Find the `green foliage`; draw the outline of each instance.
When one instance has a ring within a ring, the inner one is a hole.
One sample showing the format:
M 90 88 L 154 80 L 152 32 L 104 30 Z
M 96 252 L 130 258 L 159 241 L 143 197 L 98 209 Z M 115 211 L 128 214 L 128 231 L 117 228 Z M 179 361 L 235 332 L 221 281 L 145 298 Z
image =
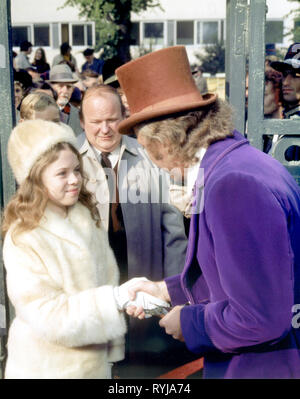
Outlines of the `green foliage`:
M 298 3 L 299 5 L 299 7 L 297 8 L 296 8 L 289 13 L 288 16 L 292 16 L 294 20 L 294 25 L 293 29 L 292 29 L 285 34 L 285 36 L 291 35 L 292 34 L 293 35 L 293 39 L 291 39 L 295 42 L 300 42 L 300 4 L 300 0 L 287 0 L 293 3 Z
M 205 48 L 205 54 L 196 53 L 195 56 L 199 61 L 200 65 L 202 66 L 205 73 L 209 73 L 213 75 L 217 73 L 223 73 L 225 70 L 225 48 L 224 43 L 216 43 L 218 44 L 207 45 Z
M 155 7 L 159 6 L 159 0 L 66 0 L 63 7 L 69 6 L 76 7 L 79 11 L 79 15 L 87 20 L 95 22 L 96 30 L 96 43 L 95 50 L 104 49 L 103 56 L 101 56 L 105 59 L 115 56 L 119 56 L 123 62 L 127 62 L 130 58 L 129 48 L 131 41 L 131 28 L 130 11 L 137 13 L 145 10 L 150 7 Z

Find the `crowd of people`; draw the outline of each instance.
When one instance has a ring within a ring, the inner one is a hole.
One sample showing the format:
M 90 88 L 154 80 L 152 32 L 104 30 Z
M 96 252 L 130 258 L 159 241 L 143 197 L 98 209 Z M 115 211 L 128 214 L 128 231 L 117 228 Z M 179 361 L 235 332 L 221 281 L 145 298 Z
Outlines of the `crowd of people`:
M 73 113 L 78 123 L 78 113 L 74 108 L 78 109 L 84 92 L 89 87 L 99 83 L 103 83 L 103 71 L 104 61 L 100 58 L 94 57 L 94 49 L 88 48 L 82 52 L 86 60 L 79 71 L 76 59 L 71 52 L 71 46 L 65 42 L 60 47 L 60 53 L 54 57 L 51 67 L 47 61 L 45 50 L 41 47 L 36 49 L 31 63 L 29 57 L 32 52 L 32 43 L 25 41 L 20 44 L 20 49 L 19 54 L 13 53 L 14 78 L 15 96 L 15 104 L 18 121 L 21 101 L 28 93 L 39 90 L 43 90 L 48 94 L 54 96 L 63 115 L 62 121 L 66 122 L 69 117 L 74 122 Z M 79 122 L 77 126 L 70 124 L 77 135 L 81 132 Z M 108 71 L 106 72 L 113 75 L 115 71 Z
M 19 188 L 4 210 L 2 233 L 4 238 L 3 255 L 7 276 L 8 295 L 17 313 L 9 330 L 5 378 L 154 378 L 176 367 L 204 357 L 204 378 L 300 378 L 300 362 L 299 331 L 292 322 L 294 304 L 300 304 L 299 286 L 300 282 L 300 189 L 284 167 L 269 155 L 250 146 L 246 138 L 234 129 L 232 108 L 227 103 L 208 91 L 199 69 L 192 71 L 183 45 L 153 52 L 123 65 L 116 59 L 104 62 L 93 55 L 93 49 L 84 50 L 86 61 L 80 74 L 69 45 L 65 42 L 49 69 L 43 48 L 37 50 L 32 63 L 28 60 L 32 45 L 26 41 L 14 59 L 15 99 L 19 119 L 8 141 L 8 158 Z M 283 61 L 274 61 L 266 68 L 265 113 L 269 117 L 298 117 L 300 96 L 300 62 L 294 61 L 300 47 L 293 45 Z M 172 190 L 178 194 L 181 190 L 180 200 L 172 201 Z

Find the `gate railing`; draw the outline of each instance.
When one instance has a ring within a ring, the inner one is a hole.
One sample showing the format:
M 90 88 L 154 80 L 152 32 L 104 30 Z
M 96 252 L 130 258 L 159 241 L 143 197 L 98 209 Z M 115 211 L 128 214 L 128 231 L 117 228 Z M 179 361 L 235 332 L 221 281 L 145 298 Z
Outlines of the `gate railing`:
M 261 150 L 263 149 L 263 136 L 283 135 L 288 137 L 277 143 L 274 157 L 286 167 L 300 186 L 300 162 L 288 161 L 284 155 L 289 143 L 300 146 L 300 120 L 265 119 L 263 106 L 264 102 L 265 49 L 265 25 L 267 9 L 266 0 L 227 0 L 226 33 L 226 97 L 236 110 L 235 127 L 244 135 L 246 131 L 245 116 L 246 64 L 247 57 L 249 62 L 248 114 L 247 137 L 251 145 Z M 293 136 L 293 140 L 288 136 Z

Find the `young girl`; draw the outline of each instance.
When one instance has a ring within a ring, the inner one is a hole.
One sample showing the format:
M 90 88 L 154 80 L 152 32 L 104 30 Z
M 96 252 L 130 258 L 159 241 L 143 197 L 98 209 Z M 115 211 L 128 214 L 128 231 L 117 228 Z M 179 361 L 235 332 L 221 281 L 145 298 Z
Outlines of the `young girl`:
M 5 237 L 3 251 L 4 261 L 7 272 L 7 283 L 8 295 L 15 309 L 16 316 L 9 330 L 8 345 L 8 356 L 4 378 L 110 378 L 110 363 L 123 359 L 123 345 L 126 326 L 123 314 L 119 311 L 114 295 L 119 275 L 116 263 L 108 242 L 106 233 L 99 227 L 99 216 L 90 194 L 84 187 L 81 159 L 75 148 L 76 140 L 72 130 L 66 125 L 40 120 L 22 122 L 13 130 L 8 143 L 8 158 L 20 188 L 5 209 L 2 231 Z

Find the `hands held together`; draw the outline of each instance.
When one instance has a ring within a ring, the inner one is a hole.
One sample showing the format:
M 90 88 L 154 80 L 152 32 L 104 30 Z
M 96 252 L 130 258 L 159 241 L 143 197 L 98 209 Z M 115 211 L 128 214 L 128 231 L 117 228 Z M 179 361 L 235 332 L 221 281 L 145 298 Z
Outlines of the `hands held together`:
M 126 310 L 127 314 L 135 318 L 143 319 L 155 315 L 161 317 L 159 324 L 161 327 L 165 328 L 165 332 L 170 335 L 175 339 L 182 341 L 184 341 L 182 334 L 180 322 L 180 312 L 183 306 L 170 307 L 170 299 L 165 281 L 157 282 L 153 282 L 143 277 L 141 278 L 134 278 L 118 287 L 114 287 L 114 293 L 119 310 Z

